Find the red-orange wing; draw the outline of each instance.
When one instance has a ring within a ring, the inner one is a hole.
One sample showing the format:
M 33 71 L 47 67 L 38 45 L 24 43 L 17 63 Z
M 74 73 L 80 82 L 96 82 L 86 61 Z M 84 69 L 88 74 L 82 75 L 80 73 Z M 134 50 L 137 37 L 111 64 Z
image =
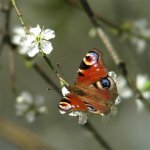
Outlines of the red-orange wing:
M 85 56 L 82 61 L 79 68 L 78 73 L 77 79 L 75 84 L 80 84 L 89 85 L 101 79 L 102 78 L 107 76 L 108 72 L 106 68 L 103 63 L 102 58 L 102 53 L 97 50 L 98 49 L 94 49 L 90 51 L 85 55 Z

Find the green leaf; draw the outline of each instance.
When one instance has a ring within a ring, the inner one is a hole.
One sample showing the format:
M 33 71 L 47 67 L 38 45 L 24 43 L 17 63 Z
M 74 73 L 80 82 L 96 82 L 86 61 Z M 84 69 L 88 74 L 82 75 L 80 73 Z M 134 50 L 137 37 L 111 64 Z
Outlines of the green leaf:
M 144 85 L 142 90 L 145 91 L 149 91 L 150 89 L 150 80 L 148 80 Z

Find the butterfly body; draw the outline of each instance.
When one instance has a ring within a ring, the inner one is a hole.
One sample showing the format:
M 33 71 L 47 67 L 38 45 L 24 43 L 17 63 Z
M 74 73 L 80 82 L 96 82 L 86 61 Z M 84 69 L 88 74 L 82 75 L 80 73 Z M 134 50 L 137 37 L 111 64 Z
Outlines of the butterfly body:
M 103 63 L 102 56 L 101 52 L 95 49 L 93 49 L 86 54 L 81 63 L 78 71 L 78 75 L 75 83 L 72 87 L 70 85 L 66 87 L 68 91 L 68 92 L 61 101 L 60 100 L 59 107 L 60 111 L 66 112 L 81 111 L 87 112 L 88 111 L 92 113 L 101 114 L 108 114 L 110 111 L 112 106 L 115 102 L 116 99 L 118 95 L 117 93 L 117 89 L 115 81 L 110 77 L 106 68 Z

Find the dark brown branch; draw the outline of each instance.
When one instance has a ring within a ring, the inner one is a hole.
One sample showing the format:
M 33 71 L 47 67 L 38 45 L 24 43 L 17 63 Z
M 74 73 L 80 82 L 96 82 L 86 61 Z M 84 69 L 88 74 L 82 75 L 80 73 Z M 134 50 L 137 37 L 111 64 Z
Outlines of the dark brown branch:
M 100 145 L 101 145 L 107 150 L 112 150 L 112 149 L 108 144 L 103 138 L 97 131 L 90 122 L 89 122 L 85 124 L 85 127 L 91 132 L 92 132 L 95 138 L 95 140 L 96 138 Z
M 129 86 L 131 87 L 137 98 L 141 100 L 145 104 L 146 108 L 150 111 L 150 103 L 144 98 L 142 94 L 138 89 L 135 84 L 131 79 L 127 70 L 126 65 L 120 58 L 117 52 L 114 48 L 108 37 L 98 24 L 98 22 L 96 19 L 92 19 L 97 17 L 94 17 L 94 14 L 92 10 L 86 0 L 80 0 L 81 4 L 83 7 L 85 11 L 89 17 L 89 18 L 91 21 L 94 27 L 95 27 L 99 38 L 103 43 L 108 51 L 114 62 L 118 67 L 120 70 L 122 74 L 126 79 L 128 83 Z
M 83 8 L 89 17 L 91 21 L 95 27 L 99 26 L 98 21 L 97 23 L 96 18 L 93 12 L 89 6 L 86 0 L 80 0 L 81 4 L 83 7 Z
M 1 5 L 1 11 L 3 12 L 5 16 L 4 17 L 4 22 L 5 20 L 4 25 L 4 30 L 3 28 L 4 31 L 3 36 L 1 40 L 0 47 L 0 56 L 1 54 L 3 49 L 4 43 L 10 43 L 9 29 L 10 21 L 11 6 L 11 1 L 9 0 L 7 0 L 5 6 L 6 7 L 2 7 Z
M 9 55 L 9 66 L 11 81 L 11 86 L 13 93 L 16 93 L 16 69 L 14 57 L 14 52 L 12 48 L 11 47 L 8 53 Z

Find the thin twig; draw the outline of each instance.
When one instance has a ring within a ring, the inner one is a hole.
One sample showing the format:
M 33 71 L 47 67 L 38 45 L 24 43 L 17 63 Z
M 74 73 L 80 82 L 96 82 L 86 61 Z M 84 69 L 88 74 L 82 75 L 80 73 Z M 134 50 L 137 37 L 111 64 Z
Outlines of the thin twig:
M 99 20 L 98 21 L 103 23 L 112 28 L 116 30 L 118 34 L 116 35 L 120 35 L 119 36 L 123 34 L 127 34 L 129 36 L 135 37 L 146 41 L 149 42 L 150 42 L 150 37 L 142 35 L 143 34 L 137 34 L 133 32 L 130 30 L 128 30 L 117 25 L 104 18 L 104 17 L 99 15 L 95 13 L 94 12 L 95 17 Z
M 114 48 L 109 38 L 106 34 L 102 29 L 99 24 L 94 13 L 90 7 L 87 1 L 85 0 L 80 0 L 81 4 L 83 7 L 85 11 L 89 17 L 91 21 L 97 32 L 99 38 L 103 43 L 108 51 L 114 62 L 118 67 L 120 70 L 122 74 L 126 79 L 128 83 L 128 84 L 132 89 L 135 94 L 136 97 L 142 101 L 143 101 L 143 102 L 148 110 L 150 111 L 150 103 L 144 98 L 142 94 L 138 89 L 135 84 L 131 79 L 127 70 L 126 65 L 120 58 L 117 52 Z
M 11 0 L 12 4 L 15 9 L 17 15 L 21 23 L 21 24 L 23 27 L 26 33 L 28 34 L 29 32 L 26 26 L 22 17 L 22 14 L 21 14 L 19 9 L 16 4 L 16 1 L 15 0 Z

